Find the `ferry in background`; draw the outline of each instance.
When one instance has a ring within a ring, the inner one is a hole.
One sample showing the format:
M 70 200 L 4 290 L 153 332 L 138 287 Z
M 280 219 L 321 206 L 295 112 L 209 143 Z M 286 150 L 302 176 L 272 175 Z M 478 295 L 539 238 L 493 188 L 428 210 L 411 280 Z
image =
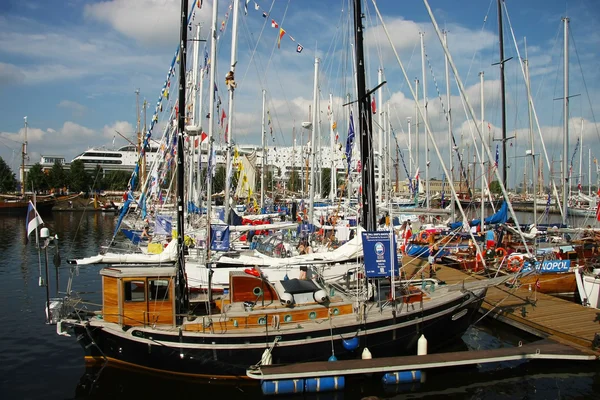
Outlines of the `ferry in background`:
M 102 167 L 104 171 L 133 171 L 138 161 L 139 157 L 138 149 L 135 145 L 129 144 L 115 150 L 111 150 L 104 147 L 93 148 L 86 151 L 75 157 L 72 161 L 81 160 L 84 164 L 86 170 L 93 170 L 98 166 Z M 146 161 L 147 165 L 151 165 L 158 156 L 159 146 L 157 142 L 153 142 L 146 154 Z

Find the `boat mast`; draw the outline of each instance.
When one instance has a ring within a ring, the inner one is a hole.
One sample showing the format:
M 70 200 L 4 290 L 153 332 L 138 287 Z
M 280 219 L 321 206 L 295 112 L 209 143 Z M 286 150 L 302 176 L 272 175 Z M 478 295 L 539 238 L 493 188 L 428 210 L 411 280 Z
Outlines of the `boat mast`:
M 264 88 L 262 91 L 262 105 L 261 128 L 262 132 L 261 136 L 262 144 L 261 170 L 261 186 L 260 201 L 260 205 L 261 211 L 264 207 L 265 185 L 264 178 L 266 174 L 266 169 L 265 171 L 266 163 L 266 156 L 267 158 L 265 142 L 266 144 L 265 110 L 266 96 L 266 91 Z
M 318 80 L 319 58 L 315 57 L 314 66 L 314 82 L 313 103 L 314 109 L 311 126 L 310 155 L 310 169 L 309 206 L 309 224 L 314 224 L 314 209 L 315 187 L 315 174 L 316 164 L 315 160 L 316 140 L 316 134 L 318 119 Z
M 24 119 L 24 128 L 25 126 L 24 135 L 24 142 L 22 143 L 21 178 L 21 195 L 24 196 L 25 194 L 26 177 L 25 168 L 25 161 L 27 157 L 27 139 L 28 127 L 27 116 L 25 116 Z
M 526 85 L 528 100 L 529 132 L 530 130 L 530 143 L 531 147 L 530 152 L 532 159 L 532 164 L 533 208 L 533 225 L 537 224 L 537 182 L 538 178 L 537 174 L 534 143 L 533 120 L 532 107 L 532 103 L 530 79 L 529 69 L 527 47 L 525 38 L 525 59 L 523 63 L 525 68 L 526 76 Z M 536 245 L 537 241 L 533 244 Z
M 448 138 L 449 146 L 449 170 L 451 175 L 448 179 L 453 182 L 453 152 L 452 129 L 451 104 L 451 90 L 449 68 L 448 57 L 445 57 L 445 70 L 447 105 Z M 455 222 L 455 201 L 454 196 L 450 196 L 450 213 L 451 223 Z M 447 47 L 447 31 L 444 31 L 444 42 Z
M 212 207 L 212 169 L 216 167 L 213 164 L 217 161 L 212 159 L 213 147 L 213 142 L 214 120 L 219 116 L 214 114 L 215 108 L 215 83 L 217 59 L 216 51 L 217 37 L 217 22 L 218 0 L 213 0 L 213 9 L 211 31 L 210 73 L 209 80 L 209 110 L 208 131 L 207 162 L 207 166 L 206 180 L 207 184 L 206 205 L 206 212 L 207 220 L 206 224 L 207 232 L 206 248 L 207 252 L 207 262 L 210 258 L 210 230 Z
M 362 180 L 362 226 L 368 231 L 372 231 L 376 229 L 375 201 L 373 153 L 372 142 L 372 115 L 370 108 L 370 99 L 366 92 L 366 83 L 364 59 L 362 15 L 361 4 L 361 0 L 354 0 L 354 20 L 356 55 L 357 85 L 358 115 L 358 131 L 360 132 L 361 146 Z
M 502 178 L 504 187 L 507 188 L 507 155 L 506 144 L 507 140 L 506 131 L 506 107 L 505 84 L 504 64 L 506 60 L 504 58 L 503 20 L 502 15 L 502 4 L 503 0 L 497 0 L 498 8 L 498 20 L 499 42 L 499 46 L 500 60 L 499 64 L 500 68 L 500 83 L 501 87 L 500 91 L 501 97 L 501 115 L 502 137 Z
M 225 221 L 229 224 L 230 194 L 230 184 L 233 167 L 233 164 L 231 158 L 232 149 L 233 123 L 234 101 L 235 79 L 235 68 L 237 61 L 237 36 L 238 24 L 239 4 L 239 0 L 234 0 L 233 8 L 232 39 L 230 71 L 227 74 L 232 78 L 228 88 L 229 92 L 229 102 L 227 127 L 225 131 L 226 154 L 227 152 L 226 161 L 227 169 L 225 187 L 225 198 L 224 202 L 225 214 Z
M 422 71 L 423 99 L 423 106 L 424 110 L 423 115 L 423 121 L 428 121 L 428 102 L 427 91 L 426 70 L 425 59 L 426 59 L 424 39 L 424 32 L 420 32 L 421 51 Z M 425 181 L 426 203 L 426 208 L 430 209 L 429 174 L 429 168 L 430 164 L 429 157 L 429 139 L 428 135 L 425 135 L 426 140 L 425 147 Z
M 330 174 L 330 199 L 333 203 L 336 197 L 337 187 L 336 177 L 337 175 L 336 160 L 334 156 L 335 154 L 335 133 L 334 129 L 333 100 L 333 96 L 331 92 L 329 95 L 330 118 L 329 122 L 330 130 L 330 161 L 331 165 Z
M 177 244 L 178 254 L 176 284 L 176 314 L 177 324 L 181 323 L 183 314 L 187 313 L 189 306 L 187 284 L 185 273 L 184 238 L 184 150 L 185 108 L 186 69 L 187 29 L 188 0 L 181 0 L 181 7 L 179 67 L 178 107 L 179 111 L 177 115 L 178 122 L 177 129 L 178 131 L 177 142 Z
M 583 161 L 583 129 L 584 121 L 582 117 L 581 120 L 580 141 L 579 155 L 580 153 L 579 162 L 579 172 L 578 183 L 579 181 L 578 188 L 578 194 L 581 195 L 582 191 L 581 192 L 582 186 L 582 179 L 583 173 L 582 169 Z
M 485 230 L 485 223 L 484 225 L 485 217 L 485 166 L 484 159 L 485 143 L 482 139 L 480 161 L 481 165 L 481 205 L 480 216 L 481 214 L 480 223 L 481 230 L 482 234 Z M 480 74 L 480 81 L 481 115 L 481 131 L 483 135 L 484 129 L 485 108 L 484 103 L 484 73 L 483 70 Z M 475 166 L 473 169 L 475 170 Z M 475 181 L 474 186 L 475 188 Z
M 377 187 L 377 197 L 379 202 L 383 202 L 383 178 L 384 174 L 383 161 L 383 137 L 384 131 L 383 124 L 384 126 L 383 117 L 383 92 L 379 90 L 378 97 L 378 102 L 375 108 L 379 108 L 378 110 L 376 109 L 378 120 L 378 148 L 379 152 L 378 157 L 378 171 L 379 171 L 377 179 L 378 184 Z M 380 85 L 383 81 L 383 69 L 379 67 L 378 74 L 378 82 Z
M 568 213 L 568 190 L 569 186 L 568 167 L 568 157 L 567 157 L 569 149 L 568 141 L 569 133 L 568 121 L 569 115 L 569 79 L 568 41 L 568 30 L 569 18 L 565 16 L 562 20 L 564 24 L 564 91 L 563 108 L 564 106 L 563 121 L 563 129 L 564 133 L 563 140 L 563 154 L 562 158 L 563 180 L 563 194 L 562 198 L 563 204 L 563 208 L 562 223 L 566 226 Z

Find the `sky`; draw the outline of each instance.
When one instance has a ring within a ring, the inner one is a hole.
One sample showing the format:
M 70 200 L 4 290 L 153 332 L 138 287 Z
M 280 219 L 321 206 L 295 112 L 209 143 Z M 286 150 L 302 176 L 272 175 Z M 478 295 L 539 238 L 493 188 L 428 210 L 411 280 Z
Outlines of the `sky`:
M 136 129 L 136 89 L 140 100 L 148 99 L 149 122 L 179 42 L 179 0 L 3 0 L 0 4 L 0 155 L 16 173 L 20 164 L 21 144 L 24 140 L 24 119 L 27 115 L 29 164 L 39 161 L 41 155 L 63 156 L 69 161 L 90 147 L 104 146 L 110 148 L 127 144 L 116 131 L 133 140 Z M 262 89 L 266 90 L 266 102 L 274 133 L 266 132 L 269 147 L 291 146 L 295 127 L 297 144 L 306 143 L 309 133 L 301 127 L 308 116 L 313 97 L 315 55 L 319 60 L 322 143 L 329 143 L 328 103 L 330 92 L 334 100 L 332 109 L 341 145 L 347 138 L 346 97 L 352 98 L 351 16 L 347 0 L 251 0 L 244 16 L 244 0 L 240 0 L 234 115 L 231 124 L 234 141 L 241 144 L 261 144 Z M 522 59 L 528 57 L 533 101 L 549 159 L 553 161 L 554 174 L 561 169 L 558 161 L 563 153 L 563 16 L 570 17 L 569 66 L 570 98 L 568 160 L 572 159 L 579 134 L 583 139 L 583 184 L 588 180 L 588 156 L 600 158 L 600 57 L 600 3 L 596 0 L 507 0 L 504 22 L 505 62 L 507 136 L 517 136 L 508 143 L 509 186 L 513 187 L 525 179 L 526 150 L 530 148 L 527 94 L 513 33 Z M 495 0 L 428 0 L 439 28 L 447 31 L 448 48 L 479 124 L 481 106 L 479 73 L 484 72 L 484 135 L 501 138 L 501 118 L 499 65 L 498 20 Z M 420 31 L 424 33 L 428 122 L 443 159 L 448 159 L 449 148 L 444 54 L 423 1 L 377 1 L 378 7 L 412 86 L 416 77 L 422 82 Z M 364 3 L 367 87 L 377 86 L 377 70 L 382 68 L 386 83 L 381 90 L 382 104 L 377 96 L 378 112 L 390 106 L 390 121 L 406 160 L 409 154 L 407 117 L 415 121 L 415 101 L 371 1 Z M 216 70 L 218 91 L 226 111 L 229 99 L 223 80 L 230 67 L 232 34 L 231 0 L 221 0 L 218 9 L 218 26 L 225 22 L 223 31 L 219 31 Z M 451 112 L 456 145 L 471 163 L 473 158 L 472 124 L 455 79 L 451 78 Z M 201 25 L 201 38 L 206 39 L 210 31 L 213 1 L 204 0 L 201 8 L 195 10 L 191 26 Z M 430 177 L 442 178 L 441 162 L 430 147 Z M 534 150 L 548 173 L 537 128 L 534 133 Z M 202 129 L 208 130 L 207 108 L 208 93 L 203 93 Z M 423 123 L 420 128 L 420 171 L 425 167 Z M 216 141 L 223 140 L 223 128 L 214 126 Z M 579 151 L 574 158 L 574 176 L 579 174 Z M 414 126 L 412 126 L 412 158 L 416 161 Z M 286 30 L 278 48 L 279 27 Z M 167 123 L 161 114 L 157 129 Z M 591 178 L 595 185 L 598 176 L 592 170 Z M 201 65 L 205 43 L 200 45 Z M 498 142 L 491 142 L 492 156 Z M 159 128 L 152 135 L 162 135 Z M 422 103 L 423 86 L 419 90 Z

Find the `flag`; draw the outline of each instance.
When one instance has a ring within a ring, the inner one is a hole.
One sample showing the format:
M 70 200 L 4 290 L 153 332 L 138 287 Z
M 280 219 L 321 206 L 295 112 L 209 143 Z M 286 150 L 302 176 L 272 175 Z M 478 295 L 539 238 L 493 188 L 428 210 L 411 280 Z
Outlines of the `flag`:
M 264 17 L 262 18 L 267 18 L 268 16 L 269 15 L 265 12 L 263 12 L 262 16 Z
M 40 216 L 35 207 L 31 201 L 29 201 L 26 223 L 26 243 L 30 234 L 35 230 L 36 230 L 39 225 L 43 224 L 43 221 Z
M 303 48 L 303 46 L 299 44 L 297 46 L 297 52 L 300 53 L 302 52 Z
M 197 0 L 197 6 L 199 9 L 203 7 L 202 6 L 203 0 Z
M 254 2 L 254 6 L 255 10 L 259 10 L 260 7 L 259 7 L 258 3 Z
M 251 0 L 246 0 L 244 6 L 244 14 L 247 15 L 248 11 L 248 4 L 250 1 Z
M 497 145 L 496 148 L 495 162 L 494 166 L 497 168 L 499 164 L 499 145 Z
M 202 131 L 201 136 L 201 144 L 208 136 L 206 132 Z
M 226 117 L 226 114 L 223 108 L 220 121 L 220 125 L 223 126 L 223 122 Z
M 281 28 L 280 27 L 278 42 L 278 48 L 280 48 L 280 43 L 282 38 L 285 34 L 287 32 Z
M 172 235 L 172 216 L 163 215 L 157 214 L 154 229 L 154 233 L 157 235 Z
M 273 19 L 271 23 L 273 28 L 277 28 L 279 27 L 278 23 L 274 20 Z
M 348 165 L 348 171 L 350 171 L 352 148 L 354 141 L 355 137 L 354 126 L 352 111 L 350 113 L 350 118 L 348 134 L 346 146 L 346 152 L 345 152 Z
M 540 289 L 541 287 L 541 285 L 539 281 L 539 277 L 538 279 L 536 279 L 535 285 L 536 289 Z
M 597 201 L 598 203 L 598 207 L 596 211 L 596 217 L 597 221 L 600 221 L 600 188 L 598 191 L 598 197 Z
M 359 174 L 362 170 L 362 165 L 361 160 L 358 160 L 357 162 L 357 166 L 356 170 Z
M 371 106 L 373 115 L 374 114 L 376 114 L 376 106 L 375 97 L 373 97 L 372 99 Z

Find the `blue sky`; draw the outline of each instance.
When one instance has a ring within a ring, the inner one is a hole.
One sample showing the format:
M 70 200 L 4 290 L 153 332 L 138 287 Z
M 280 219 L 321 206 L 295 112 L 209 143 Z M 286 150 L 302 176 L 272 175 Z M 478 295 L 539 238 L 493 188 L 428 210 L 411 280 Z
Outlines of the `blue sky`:
M 5 0 L 0 3 L 0 156 L 16 171 L 20 161 L 20 143 L 23 139 L 23 116 L 28 116 L 30 162 L 39 161 L 39 155 L 63 155 L 69 160 L 91 146 L 112 146 L 115 129 L 132 138 L 136 120 L 136 88 L 150 103 L 152 113 L 179 39 L 178 0 L 71 0 L 27 1 Z M 346 140 L 341 104 L 350 86 L 347 39 L 348 27 L 347 0 L 258 1 L 260 11 L 254 10 L 254 1 L 250 1 L 248 15 L 240 15 L 236 100 L 233 133 L 239 143 L 260 143 L 261 89 L 266 89 L 274 130 L 271 146 L 290 145 L 294 125 L 300 133 L 300 123 L 308 118 L 308 105 L 312 103 L 314 56 L 321 58 L 320 84 L 324 121 L 329 93 L 333 94 L 340 141 Z M 589 148 L 593 157 L 600 157 L 600 132 L 594 118 L 600 118 L 600 53 L 600 2 L 593 0 L 549 1 L 536 0 L 520 1 L 507 0 L 506 5 L 522 57 L 526 36 L 534 101 L 550 157 L 558 159 L 562 151 L 562 104 L 554 99 L 562 96 L 562 15 L 571 18 L 570 94 L 581 94 L 572 99 L 570 114 L 572 132 L 579 134 L 583 120 L 585 173 Z M 498 61 L 496 0 L 429 1 L 440 27 L 448 30 L 448 44 L 475 112 L 479 113 L 479 70 L 485 73 L 485 120 L 498 138 L 500 122 L 498 67 L 490 65 Z M 445 102 L 444 56 L 422 1 L 379 1 L 379 7 L 410 79 L 421 78 L 420 31 L 424 32 L 428 64 L 427 81 L 429 120 L 443 154 L 448 155 L 445 122 L 434 79 Z M 383 67 L 387 84 L 384 90 L 384 102 L 390 101 L 394 128 L 403 148 L 407 148 L 406 117 L 414 115 L 414 102 L 369 0 L 365 15 L 369 88 L 376 85 L 378 67 Z M 515 57 L 506 64 L 508 134 L 518 133 L 509 154 L 511 168 L 509 182 L 522 181 L 523 158 L 512 158 L 525 153 L 528 122 L 525 88 L 508 23 L 505 18 L 505 57 Z M 227 97 L 223 83 L 230 59 L 231 21 L 220 35 L 217 65 L 217 81 L 224 103 Z M 464 149 L 472 142 L 457 88 L 453 82 L 451 92 L 455 135 Z M 195 13 L 194 24 L 203 24 L 202 36 L 206 38 L 210 25 L 212 1 L 204 0 L 203 8 Z M 276 43 L 278 30 L 270 27 L 273 18 L 287 31 L 278 50 Z M 220 1 L 218 14 L 220 24 L 232 1 Z M 438 162 L 432 152 L 431 176 L 442 177 Z M 297 42 L 305 48 L 300 54 L 296 52 Z M 268 20 L 262 17 L 263 9 L 270 13 Z M 117 146 L 126 142 L 117 136 Z M 572 137 L 570 154 L 577 139 Z

